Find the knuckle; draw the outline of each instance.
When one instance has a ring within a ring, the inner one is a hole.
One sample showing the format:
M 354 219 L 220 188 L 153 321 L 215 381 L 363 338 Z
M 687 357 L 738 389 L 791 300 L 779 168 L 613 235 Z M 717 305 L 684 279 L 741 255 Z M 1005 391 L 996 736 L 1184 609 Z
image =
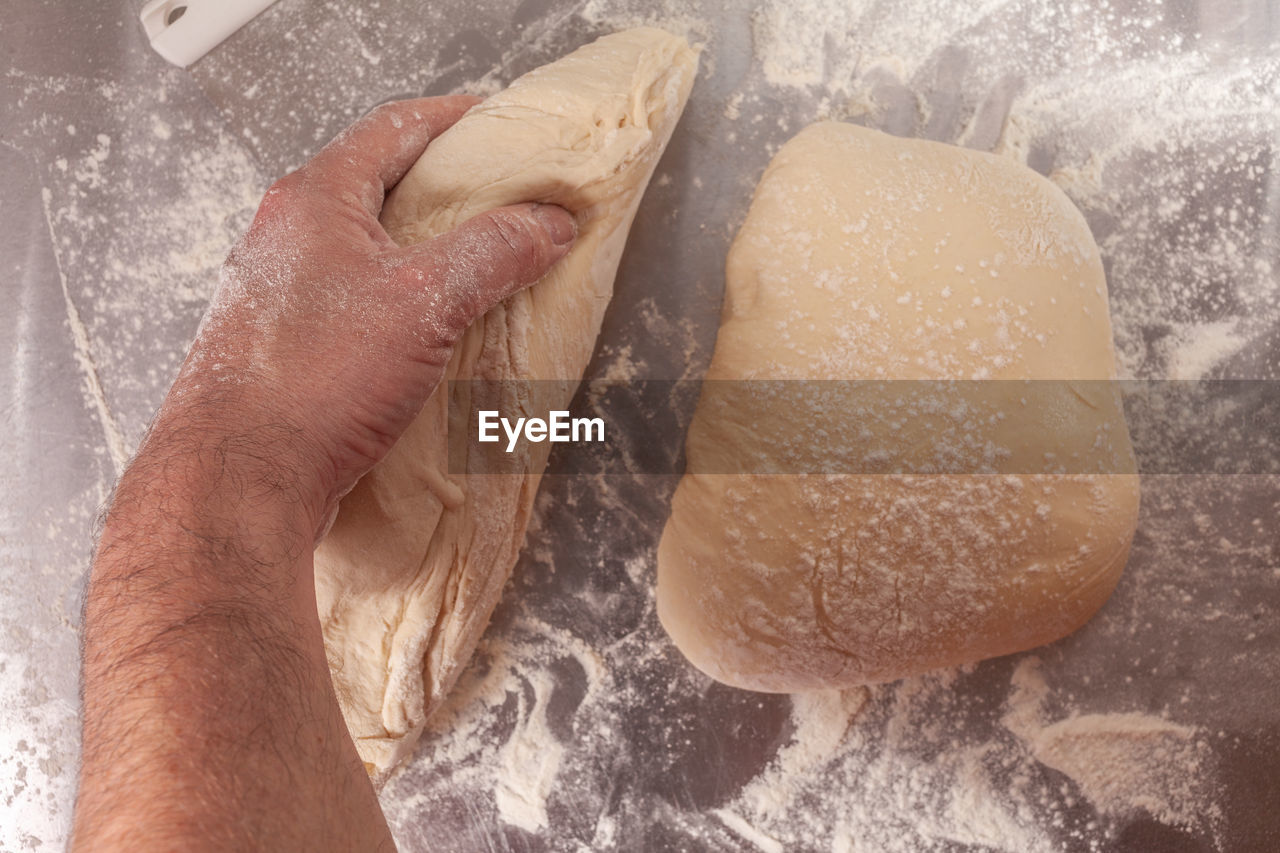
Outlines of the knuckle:
M 313 174 L 305 166 L 273 182 L 262 198 L 251 227 L 251 232 L 261 232 L 296 226 L 317 216 L 317 211 L 323 209 L 325 196 L 331 193 L 317 175 Z
M 235 280 L 239 277 L 245 266 L 244 256 L 245 252 L 244 241 L 240 240 L 231 250 L 222 263 L 219 269 L 219 284 Z
M 440 316 L 445 320 L 449 331 L 455 334 L 460 333 L 489 307 L 475 276 L 467 276 L 451 282 L 446 291 L 449 297 L 449 303 L 439 309 Z
M 402 102 L 393 100 L 382 103 L 374 107 L 343 132 L 343 137 L 349 140 L 354 135 L 367 131 L 383 132 L 391 128 L 399 131 L 405 124 L 402 107 Z
M 295 209 L 305 193 L 304 185 L 305 179 L 297 170 L 277 180 L 268 188 L 259 205 L 257 215 L 257 222 L 276 221 L 285 216 Z
M 490 218 L 490 228 L 495 244 L 501 248 L 515 266 L 523 266 L 535 262 L 541 254 L 541 242 L 526 221 L 505 211 L 497 211 Z
M 268 200 L 277 201 L 288 200 L 301 194 L 304 190 L 305 176 L 300 168 L 276 180 L 269 188 L 264 199 L 264 203 Z
M 376 106 L 365 117 L 372 121 L 385 121 L 389 119 L 398 112 L 399 102 L 394 100 L 384 102 Z

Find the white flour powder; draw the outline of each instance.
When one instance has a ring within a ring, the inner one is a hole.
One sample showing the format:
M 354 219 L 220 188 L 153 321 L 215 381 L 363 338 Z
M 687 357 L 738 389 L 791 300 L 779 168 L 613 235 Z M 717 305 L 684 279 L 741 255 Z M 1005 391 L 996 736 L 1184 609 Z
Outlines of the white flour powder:
M 701 253 L 721 259 L 767 156 L 805 123 L 829 117 L 1000 152 L 1051 176 L 1085 212 L 1106 260 L 1122 373 L 1134 377 L 1277 376 L 1277 220 L 1280 210 L 1272 151 L 1280 132 L 1280 65 L 1267 28 L 1248 18 L 1187 19 L 1181 4 L 1015 0 L 766 0 L 747 11 L 687 0 L 595 0 L 537 13 L 546 4 L 522 3 L 512 30 L 493 35 L 487 11 L 384 2 L 279 5 L 189 73 L 138 62 L 112 80 L 11 71 L 1 80 L 12 122 L 0 143 L 35 157 L 46 219 L 66 295 L 68 321 L 107 475 L 135 443 L 176 367 L 225 256 L 272 177 L 379 99 L 445 87 L 491 89 L 597 32 L 637 22 L 660 23 L 705 42 L 702 77 L 652 193 Z M 1275 726 L 1273 687 L 1258 674 L 1280 671 L 1280 621 L 1274 611 L 1276 483 L 1262 479 L 1150 479 L 1134 561 L 1113 600 L 1083 632 L 1037 653 L 866 689 L 785 697 L 756 696 L 711 686 L 673 653 L 652 614 L 653 550 L 672 485 L 604 477 L 545 482 L 526 556 L 486 643 L 382 800 L 402 849 L 707 849 L 913 853 L 969 846 L 998 851 L 1106 850 L 1124 823 L 1140 814 L 1222 848 L 1221 734 Z M 74 676 L 52 691 L 34 649 L 64 647 L 67 667 L 74 657 L 74 597 L 85 548 L 63 548 L 69 559 L 30 564 L 57 577 L 46 631 L 5 623 L 23 653 L 0 655 L 6 718 L 3 800 L 21 820 L 0 822 L 0 847 L 60 846 L 68 823 L 75 749 Z M 721 270 L 626 284 L 648 289 L 605 340 L 602 376 L 640 378 L 651 365 L 672 363 L 694 377 L 709 357 Z M 106 480 L 91 483 L 72 513 L 48 518 L 50 541 L 84 543 Z M 279 35 L 261 68 L 238 68 L 232 58 L 259 33 Z M 665 256 L 673 247 L 645 243 L 636 250 Z M 489 49 L 492 67 L 467 65 Z

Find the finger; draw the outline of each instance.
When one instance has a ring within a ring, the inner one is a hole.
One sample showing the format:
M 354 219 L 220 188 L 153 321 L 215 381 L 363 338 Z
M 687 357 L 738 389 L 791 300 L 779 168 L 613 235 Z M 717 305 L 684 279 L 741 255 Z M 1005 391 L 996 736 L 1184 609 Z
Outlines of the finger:
M 429 282 L 424 320 L 451 336 L 459 333 L 501 300 L 542 278 L 570 249 L 578 232 L 573 216 L 559 206 L 531 203 L 494 209 L 470 219 L 449 232 L 402 250 L 401 267 L 406 284 L 420 287 L 423 280 Z
M 320 183 L 327 191 L 353 195 L 374 217 L 378 215 L 386 192 L 398 182 L 424 152 L 430 140 L 444 132 L 481 99 L 471 96 L 460 95 L 388 102 L 379 106 L 342 132 L 298 171 L 305 180 Z

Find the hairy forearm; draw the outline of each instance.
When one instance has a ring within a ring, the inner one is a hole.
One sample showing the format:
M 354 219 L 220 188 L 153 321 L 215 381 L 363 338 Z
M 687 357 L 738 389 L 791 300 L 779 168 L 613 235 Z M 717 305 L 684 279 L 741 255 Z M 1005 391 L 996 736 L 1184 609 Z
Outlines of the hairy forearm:
M 494 304 L 542 277 L 572 246 L 576 225 L 567 210 L 531 202 L 481 213 L 451 231 L 410 246 L 398 246 L 379 224 L 381 201 L 419 159 L 427 144 L 479 100 L 450 96 L 382 105 L 342 134 L 303 167 L 274 184 L 223 269 L 221 284 L 153 430 L 116 490 L 94 561 L 85 614 L 83 763 L 73 842 L 75 850 L 165 849 L 374 850 L 393 846 L 384 819 L 341 716 L 325 659 L 312 575 L 312 545 L 340 496 L 384 456 L 443 377 L 457 336 Z
M 104 524 L 86 602 L 82 789 L 75 827 L 75 849 L 242 849 L 372 849 L 391 844 L 374 796 L 341 719 L 325 661 L 310 571 L 316 512 L 295 473 L 315 466 L 299 454 L 305 442 L 294 429 L 276 424 L 227 429 L 193 413 L 170 413 L 163 415 L 119 486 Z

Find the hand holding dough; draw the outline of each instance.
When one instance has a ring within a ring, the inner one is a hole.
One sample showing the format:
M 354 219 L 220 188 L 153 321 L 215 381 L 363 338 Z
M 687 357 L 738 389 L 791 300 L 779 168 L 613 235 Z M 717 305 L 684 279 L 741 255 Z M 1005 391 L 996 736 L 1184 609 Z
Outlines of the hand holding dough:
M 536 69 L 473 109 L 434 142 L 387 199 L 380 221 L 395 241 L 404 246 L 443 233 L 482 211 L 526 200 L 558 204 L 578 216 L 579 233 L 573 249 L 542 281 L 504 301 L 471 326 L 456 346 L 446 380 L 496 380 L 477 387 L 497 389 L 485 406 L 515 417 L 566 408 L 592 352 L 629 227 L 645 187 L 680 115 L 696 74 L 696 56 L 684 40 L 659 30 L 642 28 L 606 36 L 543 68 Z M 343 500 L 334 526 L 316 552 L 317 597 L 331 673 L 347 725 L 370 774 L 379 784 L 412 747 L 428 716 L 448 691 L 475 647 L 516 561 L 550 445 L 525 444 L 514 475 L 450 476 L 447 441 L 450 411 L 465 413 L 474 408 L 473 385 L 441 385 L 387 457 Z M 498 379 L 559 380 L 531 383 L 528 398 L 505 398 Z
M 705 388 L 688 435 L 687 463 L 659 549 L 658 613 L 681 652 L 706 673 L 733 686 L 783 692 L 878 682 L 1030 648 L 1077 629 L 1106 601 L 1125 563 L 1136 524 L 1138 481 L 1118 395 L 1103 383 L 1037 383 L 1031 407 L 1013 396 L 1015 383 L 982 383 L 979 403 L 996 401 L 1007 418 L 971 418 L 954 443 L 959 452 L 1038 459 L 1051 449 L 1071 456 L 1071 473 L 902 473 L 935 470 L 934 420 L 864 423 L 858 410 L 875 383 L 839 384 L 822 405 L 804 409 L 786 392 L 771 400 Z M 1097 248 L 1082 217 L 1055 185 L 1011 160 L 932 142 L 900 139 L 847 124 L 821 123 L 804 130 L 780 150 L 764 174 L 728 260 L 725 307 L 708 380 L 1107 380 L 1116 376 L 1105 283 Z M 900 458 L 890 474 L 760 474 L 762 463 L 786 460 L 782 470 L 824 471 L 835 452 L 864 457 L 887 446 Z

